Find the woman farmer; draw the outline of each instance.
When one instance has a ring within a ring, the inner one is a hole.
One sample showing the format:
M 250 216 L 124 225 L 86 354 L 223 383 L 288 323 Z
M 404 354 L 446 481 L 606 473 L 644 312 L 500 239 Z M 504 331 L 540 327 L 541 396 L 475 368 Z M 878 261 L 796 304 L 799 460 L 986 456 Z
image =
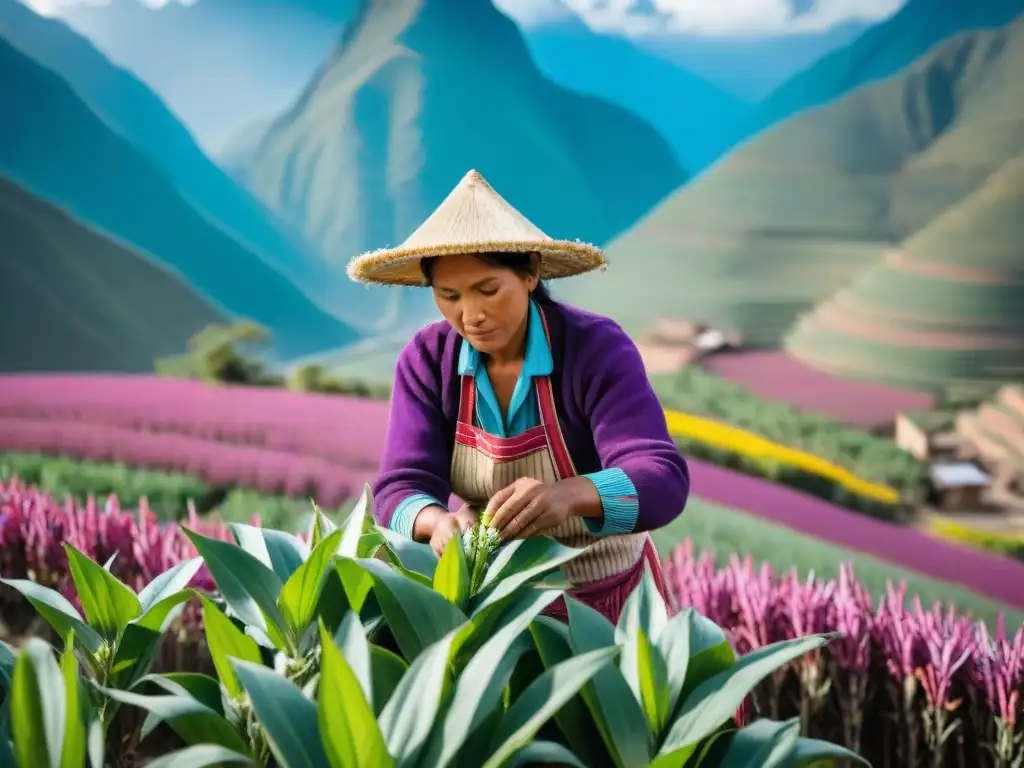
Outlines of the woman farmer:
M 399 355 L 380 473 L 373 489 L 377 522 L 442 552 L 455 530 L 467 531 L 479 521 L 475 509 L 481 509 L 503 539 L 548 535 L 571 547 L 588 547 L 585 553 L 563 566 L 563 575 L 576 586 L 569 593 L 616 622 L 626 597 L 641 580 L 646 561 L 664 594 L 661 568 L 648 532 L 672 521 L 685 507 L 689 486 L 688 468 L 668 433 L 663 412 L 648 380 L 638 350 L 621 328 L 611 320 L 551 300 L 542 280 L 582 274 L 604 265 L 606 259 L 596 246 L 550 239 L 497 194 L 476 171 L 471 171 L 417 231 L 400 248 L 363 254 L 349 264 L 349 277 L 364 283 L 430 287 L 444 320 L 420 330 Z M 452 512 L 445 504 L 453 493 L 467 504 Z M 564 601 L 552 613 L 564 618 Z

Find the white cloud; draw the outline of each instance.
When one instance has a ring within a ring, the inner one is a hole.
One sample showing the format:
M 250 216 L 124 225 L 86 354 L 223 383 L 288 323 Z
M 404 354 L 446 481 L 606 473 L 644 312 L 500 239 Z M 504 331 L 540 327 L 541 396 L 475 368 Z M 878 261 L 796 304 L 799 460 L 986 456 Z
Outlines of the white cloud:
M 907 0 L 814 0 L 810 9 L 800 15 L 793 12 L 793 0 L 494 0 L 500 8 L 525 26 L 540 26 L 569 12 L 579 16 L 592 30 L 634 36 L 685 34 L 708 36 L 763 36 L 819 32 L 849 21 L 875 22 L 887 18 L 901 7 Z
M 111 0 L 20 0 L 37 13 L 44 16 L 59 16 L 64 8 L 80 5 L 93 5 L 97 6 L 108 5 Z M 137 0 L 140 4 L 153 8 L 159 8 L 172 2 L 176 2 L 183 5 L 190 5 L 199 0 Z

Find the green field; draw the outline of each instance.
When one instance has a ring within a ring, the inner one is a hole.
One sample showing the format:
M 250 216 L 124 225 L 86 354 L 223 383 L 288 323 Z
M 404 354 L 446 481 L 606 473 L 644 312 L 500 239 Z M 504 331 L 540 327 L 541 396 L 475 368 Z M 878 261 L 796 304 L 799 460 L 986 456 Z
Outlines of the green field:
M 671 524 L 652 535 L 662 558 L 686 538 L 691 538 L 697 551 L 715 550 L 722 565 L 733 551 L 741 556 L 751 555 L 757 562 L 768 561 L 779 573 L 795 567 L 801 576 L 812 573 L 827 579 L 836 578 L 842 563 L 852 560 L 858 579 L 876 599 L 884 593 L 887 581 L 907 581 L 908 596 L 918 595 L 926 608 L 938 600 L 954 603 L 961 611 L 967 611 L 992 626 L 998 613 L 1004 613 L 1008 627 L 1015 627 L 1024 622 L 1024 613 L 950 583 L 935 580 L 894 564 L 866 555 L 841 548 L 787 528 L 770 523 L 751 514 L 715 505 L 700 499 L 690 499 L 684 513 Z

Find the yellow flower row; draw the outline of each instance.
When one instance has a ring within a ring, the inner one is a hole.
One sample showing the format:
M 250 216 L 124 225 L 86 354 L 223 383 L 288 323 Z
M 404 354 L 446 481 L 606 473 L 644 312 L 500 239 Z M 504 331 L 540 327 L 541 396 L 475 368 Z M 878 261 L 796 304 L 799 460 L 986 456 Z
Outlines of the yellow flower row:
M 890 486 L 868 481 L 833 463 L 812 454 L 771 441 L 753 433 L 715 421 L 690 415 L 677 411 L 665 409 L 665 413 L 670 433 L 675 436 L 694 440 L 728 450 L 750 458 L 770 459 L 828 479 L 843 486 L 852 493 L 884 503 L 895 504 L 900 500 L 900 491 Z

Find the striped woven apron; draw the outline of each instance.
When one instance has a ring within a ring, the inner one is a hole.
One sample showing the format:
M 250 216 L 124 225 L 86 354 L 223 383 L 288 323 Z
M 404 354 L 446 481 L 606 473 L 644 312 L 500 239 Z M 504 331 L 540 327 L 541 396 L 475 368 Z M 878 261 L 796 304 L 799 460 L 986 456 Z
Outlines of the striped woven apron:
M 476 390 L 474 377 L 461 376 L 461 394 L 451 471 L 452 491 L 465 502 L 482 508 L 499 491 L 520 478 L 529 477 L 548 484 L 577 475 L 557 419 L 550 377 L 534 377 L 534 383 L 542 424 L 514 437 L 506 438 L 490 434 L 475 426 Z M 616 623 L 626 598 L 642 579 L 644 562 L 649 563 L 658 589 L 668 602 L 663 573 L 652 542 L 647 532 L 599 537 L 592 536 L 581 518 L 572 517 L 549 533 L 552 537 L 569 547 L 588 547 L 587 551 L 562 567 L 564 578 L 577 585 L 568 593 Z M 564 620 L 567 616 L 564 600 L 560 598 L 545 613 Z

